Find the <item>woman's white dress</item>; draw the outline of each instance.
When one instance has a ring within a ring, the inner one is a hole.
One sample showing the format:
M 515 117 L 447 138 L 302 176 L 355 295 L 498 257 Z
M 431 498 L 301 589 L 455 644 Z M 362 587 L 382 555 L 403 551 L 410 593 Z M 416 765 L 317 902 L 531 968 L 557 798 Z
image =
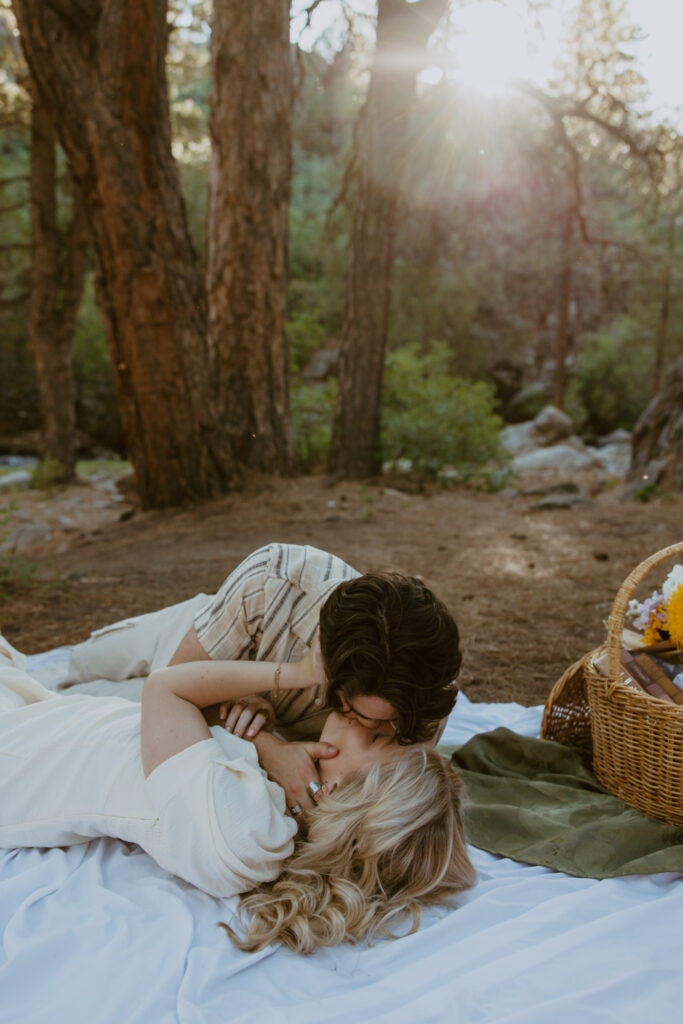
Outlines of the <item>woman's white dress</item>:
M 259 768 L 255 747 L 215 726 L 211 738 L 194 744 L 160 765 L 145 780 L 140 749 L 140 705 L 117 697 L 63 696 L 52 693 L 23 671 L 24 658 L 0 636 L 0 848 L 72 846 L 103 835 L 137 843 L 164 868 L 214 896 L 228 897 L 277 876 L 282 860 L 292 852 L 296 823 L 285 814 L 284 791 Z

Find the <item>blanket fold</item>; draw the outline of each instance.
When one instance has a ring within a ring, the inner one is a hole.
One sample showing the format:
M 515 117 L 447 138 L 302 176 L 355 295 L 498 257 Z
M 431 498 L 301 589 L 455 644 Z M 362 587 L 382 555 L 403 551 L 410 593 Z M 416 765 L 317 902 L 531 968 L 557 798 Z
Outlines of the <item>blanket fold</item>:
M 605 790 L 590 771 L 590 752 L 549 741 L 521 736 L 502 727 L 476 736 L 460 747 L 439 747 L 450 759 L 467 786 L 466 825 L 470 842 L 481 849 L 527 863 L 541 865 L 578 877 L 602 878 L 663 872 L 683 872 L 683 828 L 665 825 L 631 808 Z

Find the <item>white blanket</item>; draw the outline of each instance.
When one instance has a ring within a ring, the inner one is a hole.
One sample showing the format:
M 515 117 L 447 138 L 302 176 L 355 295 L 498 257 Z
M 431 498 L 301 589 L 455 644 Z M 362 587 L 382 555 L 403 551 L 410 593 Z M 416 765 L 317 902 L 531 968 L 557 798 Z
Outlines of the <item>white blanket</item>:
M 681 934 L 683 898 L 682 876 L 670 874 L 598 881 L 574 878 L 540 867 L 523 865 L 470 849 L 480 880 L 454 910 L 426 915 L 418 934 L 367 948 L 347 945 L 303 959 L 277 946 L 255 956 L 236 951 L 216 922 L 230 919 L 238 901 L 214 899 L 162 871 L 141 849 L 112 839 L 67 849 L 0 851 L 0 1024 L 228 1024 L 312 1024 L 490 1022 L 497 1024 L 587 1024 L 606 1022 L 662 1024 L 679 1019 L 683 997 Z M 541 709 L 509 704 L 473 704 L 461 695 L 442 742 L 461 743 L 475 733 L 503 725 L 528 735 L 538 735 Z

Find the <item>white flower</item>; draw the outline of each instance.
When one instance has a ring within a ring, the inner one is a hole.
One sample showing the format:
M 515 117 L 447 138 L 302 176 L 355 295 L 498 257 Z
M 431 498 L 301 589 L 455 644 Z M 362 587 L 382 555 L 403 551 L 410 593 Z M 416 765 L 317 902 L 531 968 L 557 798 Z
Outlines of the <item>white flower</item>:
M 677 565 L 672 568 L 663 584 L 662 589 L 664 600 L 668 602 L 679 587 L 683 586 L 683 566 Z

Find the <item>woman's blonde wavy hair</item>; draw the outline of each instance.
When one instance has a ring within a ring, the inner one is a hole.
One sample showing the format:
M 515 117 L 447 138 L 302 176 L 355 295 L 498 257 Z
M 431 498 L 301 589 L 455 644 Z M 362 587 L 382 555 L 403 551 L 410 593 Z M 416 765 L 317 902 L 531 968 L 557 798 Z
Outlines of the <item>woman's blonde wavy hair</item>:
M 422 908 L 443 903 L 475 883 L 475 872 L 466 851 L 461 809 L 462 782 L 445 760 L 433 749 L 416 745 L 373 767 L 366 773 L 355 773 L 308 815 L 308 834 L 298 838 L 294 851 L 279 878 L 240 898 L 239 917 L 244 929 L 243 938 L 228 925 L 222 924 L 234 944 L 243 951 L 255 952 L 278 940 L 297 953 L 309 954 L 319 947 L 376 937 L 396 938 L 392 929 L 411 917 L 410 933 L 418 929 Z

